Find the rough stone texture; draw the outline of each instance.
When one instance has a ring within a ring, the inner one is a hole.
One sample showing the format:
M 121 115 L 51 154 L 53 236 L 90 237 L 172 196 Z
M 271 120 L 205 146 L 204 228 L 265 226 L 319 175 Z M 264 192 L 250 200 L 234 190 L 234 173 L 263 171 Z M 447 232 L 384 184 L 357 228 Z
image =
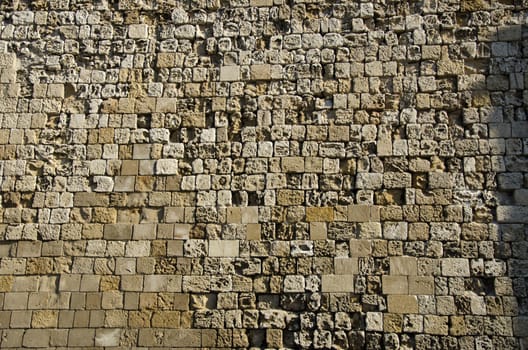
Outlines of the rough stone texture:
M 0 348 L 93 349 L 165 348 L 212 349 L 528 349 L 528 69 L 528 5 L 527 1 L 453 0 L 394 1 L 224 0 L 6 0 L 0 4 Z

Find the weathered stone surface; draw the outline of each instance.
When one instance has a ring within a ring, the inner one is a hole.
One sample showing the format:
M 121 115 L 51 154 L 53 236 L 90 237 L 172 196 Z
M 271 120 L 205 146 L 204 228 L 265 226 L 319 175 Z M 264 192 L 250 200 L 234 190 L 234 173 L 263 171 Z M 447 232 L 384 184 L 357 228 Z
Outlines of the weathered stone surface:
M 105 1 L 21 0 L 0 3 L 0 348 L 72 348 L 293 349 L 515 349 L 528 347 L 526 308 L 528 162 L 526 1 L 457 0 L 412 2 L 237 0 L 180 1 L 128 0 Z

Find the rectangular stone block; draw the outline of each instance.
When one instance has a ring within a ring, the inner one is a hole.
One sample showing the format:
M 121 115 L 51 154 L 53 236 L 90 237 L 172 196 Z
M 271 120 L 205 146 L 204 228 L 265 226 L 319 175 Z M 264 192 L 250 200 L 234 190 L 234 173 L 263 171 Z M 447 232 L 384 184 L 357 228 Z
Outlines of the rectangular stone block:
M 370 221 L 370 205 L 349 205 L 348 208 L 348 221 L 355 222 L 366 222 Z
M 0 276 L 0 292 L 10 292 L 13 286 L 14 278 L 13 276 Z
M 163 339 L 163 346 L 170 346 L 178 348 L 188 348 L 195 347 L 199 348 L 201 345 L 201 330 L 195 329 L 176 329 L 172 330 L 166 330 Z
M 155 172 L 158 175 L 174 175 L 178 173 L 178 160 L 176 159 L 160 159 L 156 161 L 156 165 Z
M 417 275 L 417 259 L 414 257 L 409 257 L 400 256 L 396 257 L 390 257 L 390 275 Z
M 135 109 L 135 99 L 131 98 L 120 98 L 118 104 L 118 113 L 134 113 Z
M 343 274 L 339 275 L 322 275 L 322 293 L 334 293 L 347 292 L 352 293 L 354 290 L 354 275 L 350 274 Z
M 182 276 L 178 275 L 145 275 L 144 282 L 144 292 L 181 292 L 182 286 Z
M 528 337 L 528 316 L 519 316 L 513 318 L 513 335 L 517 337 Z
M 409 290 L 409 294 L 414 295 L 434 295 L 434 277 L 430 276 L 408 276 Z
M 410 295 L 388 295 L 387 299 L 388 301 L 388 311 L 392 313 L 413 314 L 418 313 L 418 304 L 416 296 Z
M 240 80 L 240 66 L 236 66 L 232 65 L 234 66 L 224 66 L 220 67 L 220 81 L 236 81 Z
M 408 281 L 407 276 L 394 276 L 386 275 L 382 277 L 382 290 L 383 294 L 400 294 L 404 295 L 408 294 Z
M 75 192 L 73 200 L 73 205 L 79 207 L 107 206 L 109 205 L 109 198 L 108 194 L 101 193 L 87 192 Z
M 385 222 L 383 225 L 383 237 L 387 239 L 394 240 L 403 240 L 407 239 L 408 233 L 408 226 L 407 222 Z
M 441 261 L 442 275 L 450 277 L 470 277 L 470 268 L 468 259 L 458 258 L 446 258 Z
M 258 223 L 258 207 L 256 206 L 252 206 L 248 207 L 244 207 L 240 208 L 241 216 L 241 223 L 245 224 L 254 223 Z
M 335 258 L 334 261 L 335 274 L 338 275 L 349 275 L 358 274 L 358 258 Z
M 350 255 L 353 257 L 363 257 L 370 256 L 372 251 L 372 241 L 370 240 L 352 239 L 349 241 L 350 251 Z
M 304 157 L 282 157 L 281 160 L 282 167 L 282 171 L 286 173 L 303 173 L 305 170 Z
M 502 223 L 528 223 L 528 206 L 498 206 L 497 209 L 497 220 Z
M 68 337 L 68 347 L 87 347 L 94 346 L 95 342 L 95 329 L 84 329 L 70 329 Z
M 301 205 L 304 201 L 304 191 L 300 190 L 279 190 L 277 196 L 277 203 L 280 205 Z
M 144 39 L 148 37 L 148 26 L 145 24 L 132 24 L 128 26 L 128 34 L 129 38 L 136 39 Z
M 209 256 L 214 257 L 235 257 L 239 256 L 239 240 L 209 240 Z
M 528 189 L 518 189 L 514 191 L 514 196 L 515 204 L 523 206 L 528 206 Z
M 129 240 L 132 238 L 133 224 L 106 224 L 104 227 L 104 239 L 111 240 Z
M 267 6 L 265 7 L 273 6 L 273 0 L 250 0 L 250 6 L 262 7 Z
M 112 328 L 108 329 L 97 329 L 95 337 L 95 347 L 116 347 L 120 345 L 121 336 L 124 331 L 118 328 Z
M 157 98 L 156 101 L 156 112 L 165 113 L 173 113 L 177 112 L 177 110 L 176 99 L 172 98 Z
M 307 207 L 306 210 L 306 221 L 311 222 L 329 222 L 334 221 L 334 209 L 331 207 Z
M 25 331 L 22 342 L 23 347 L 41 348 L 45 348 L 49 347 L 50 334 L 50 330 L 40 329 L 29 329 Z
M 192 226 L 188 224 L 174 224 L 174 234 L 173 238 L 176 239 L 181 240 L 188 239 L 189 237 L 190 231 Z
M 231 208 L 227 208 L 226 219 L 227 223 L 240 223 L 242 222 L 242 218 L 241 209 L 240 207 L 229 207 Z
M 359 222 L 357 225 L 357 233 L 359 237 L 359 238 L 366 239 L 371 239 L 382 238 L 382 227 L 380 222 Z
M 246 225 L 246 239 L 249 240 L 260 240 L 261 236 L 261 225 L 259 224 L 251 223 Z
M 4 309 L 7 310 L 24 310 L 28 308 L 28 293 L 26 292 L 12 292 L 10 293 L 5 293 L 4 296 Z
M 310 225 L 310 239 L 313 240 L 326 240 L 327 238 L 327 228 L 326 223 L 322 222 L 311 222 Z
M 271 78 L 271 65 L 267 64 L 259 64 L 257 65 L 251 65 L 250 68 L 250 76 L 251 80 L 270 80 Z
M 196 112 L 186 112 L 181 114 L 182 122 L 182 126 L 186 127 L 205 128 L 206 126 L 206 120 L 205 115 L 204 113 Z

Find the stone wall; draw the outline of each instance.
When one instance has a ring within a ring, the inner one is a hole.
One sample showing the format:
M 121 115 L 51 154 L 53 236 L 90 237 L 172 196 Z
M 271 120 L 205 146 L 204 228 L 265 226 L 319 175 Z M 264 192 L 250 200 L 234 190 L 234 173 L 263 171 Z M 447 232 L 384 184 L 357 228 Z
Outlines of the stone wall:
M 519 0 L 328 1 L 294 0 L 4 0 L 0 2 L 0 348 L 119 348 L 258 349 L 523 349 L 528 347 L 528 123 L 527 118 L 528 2 Z

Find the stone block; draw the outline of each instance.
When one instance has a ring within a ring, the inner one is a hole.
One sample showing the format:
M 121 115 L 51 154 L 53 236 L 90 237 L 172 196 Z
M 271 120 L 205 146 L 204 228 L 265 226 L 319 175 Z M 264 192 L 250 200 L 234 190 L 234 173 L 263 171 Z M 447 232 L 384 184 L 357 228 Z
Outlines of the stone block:
M 76 328 L 69 330 L 68 339 L 68 347 L 90 347 L 95 345 L 95 329 L 83 329 L 85 328 L 75 329 Z
M 163 345 L 168 346 L 182 348 L 197 348 L 201 347 L 201 330 L 197 329 L 171 329 L 165 331 L 163 339 Z
M 116 328 L 112 328 L 108 329 L 97 329 L 95 336 L 95 347 L 116 347 L 120 345 L 120 341 L 123 330 Z
M 528 206 L 524 206 L 518 205 L 520 206 L 497 206 L 497 220 L 501 223 L 528 223 Z
M 103 234 L 105 239 L 110 240 L 130 240 L 132 237 L 133 224 L 105 224 Z
M 407 222 L 385 222 L 383 225 L 383 237 L 390 240 L 403 240 L 407 239 L 408 233 L 408 226 Z
M 262 7 L 268 7 L 273 6 L 273 0 L 250 0 L 249 4 L 251 5 L 249 6 Z
M 348 221 L 355 222 L 366 222 L 370 221 L 371 217 L 371 206 L 369 205 L 349 205 L 348 208 Z
M 417 258 L 413 257 L 395 256 L 397 257 L 390 257 L 390 275 L 417 275 Z
M 450 277 L 470 277 L 470 272 L 469 262 L 467 259 L 459 258 L 446 258 L 441 260 L 442 275 Z
M 240 66 L 224 66 L 220 67 L 220 81 L 236 81 L 240 80 Z
M 334 261 L 335 274 L 338 275 L 353 275 L 358 274 L 359 269 L 358 268 L 358 258 L 335 258 Z
M 397 294 L 404 295 L 408 294 L 408 281 L 407 276 L 394 276 L 386 275 L 382 277 L 382 288 L 383 294 Z
M 284 277 L 283 288 L 284 292 L 288 293 L 292 292 L 303 293 L 305 290 L 305 280 L 304 276 L 300 275 L 288 275 Z
M 304 173 L 305 169 L 304 157 L 282 157 L 281 160 L 282 167 L 282 171 L 286 173 Z
M 271 78 L 271 65 L 267 64 L 259 64 L 257 65 L 251 65 L 250 68 L 250 76 L 251 80 L 270 80 Z
M 418 304 L 416 296 L 410 295 L 388 295 L 387 297 L 388 307 L 388 311 L 392 313 L 413 314 L 418 313 Z
M 180 328 L 180 311 L 159 311 L 153 313 L 151 324 L 152 322 L 152 327 L 161 328 Z
M 242 221 L 242 215 L 241 208 L 239 207 L 229 207 L 231 208 L 227 208 L 227 214 L 226 212 L 227 218 L 226 217 L 227 223 L 241 223 Z
M 50 331 L 42 329 L 27 329 L 23 335 L 22 344 L 24 347 L 41 348 L 48 348 L 50 344 L 49 345 L 50 337 Z
M 371 240 L 363 239 L 351 239 L 349 242 L 350 249 L 350 253 L 351 257 L 366 257 L 371 255 L 372 253 L 372 242 Z
M 326 223 L 322 222 L 311 222 L 310 225 L 310 239 L 313 240 L 326 240 L 327 238 L 327 228 Z
M 144 39 L 148 37 L 148 25 L 144 24 L 132 24 L 128 26 L 128 34 L 129 38 L 136 39 Z
M 428 334 L 439 335 L 448 335 L 449 327 L 448 318 L 447 316 L 425 315 L 424 318 L 424 332 Z
M 306 221 L 311 222 L 332 222 L 334 219 L 334 209 L 331 207 L 307 207 L 306 210 Z
M 352 293 L 354 290 L 354 274 L 343 274 L 341 275 L 322 275 L 321 289 L 323 293 L 336 293 L 345 292 Z
M 359 222 L 357 225 L 357 229 L 358 237 L 362 239 L 371 239 L 382 238 L 382 227 L 380 222 Z
M 258 223 L 259 218 L 258 213 L 258 207 L 256 206 L 253 206 L 249 207 L 244 207 L 240 208 L 241 216 L 241 223 L 245 224 L 254 223 Z
M 209 256 L 214 257 L 235 257 L 239 256 L 239 240 L 209 240 Z
M 181 125 L 185 127 L 204 128 L 206 127 L 206 121 L 204 113 L 196 112 L 184 112 L 186 113 L 182 113 L 181 119 L 182 119 Z
M 383 313 L 379 312 L 367 312 L 366 315 L 365 321 L 366 325 L 365 329 L 368 331 L 376 331 L 380 332 L 383 331 Z
M 155 171 L 157 175 L 174 175 L 178 173 L 178 160 L 176 159 L 160 159 L 156 161 L 156 166 Z
M 409 290 L 409 294 L 414 295 L 434 295 L 434 278 L 431 276 L 408 276 Z
M 144 284 L 144 292 L 181 292 L 182 286 L 182 276 L 174 275 L 145 275 Z
M 13 276 L 0 276 L 0 292 L 10 292 L 13 286 L 14 278 Z
M 251 223 L 246 225 L 246 239 L 249 240 L 260 240 L 261 238 L 261 225 L 259 224 Z
M 300 190 L 279 190 L 277 194 L 277 203 L 280 205 L 287 205 L 285 206 L 294 205 L 299 205 L 303 204 L 304 200 L 304 191 Z
M 517 337 L 528 337 L 528 317 L 526 316 L 518 316 L 513 318 L 513 335 Z
M 175 239 L 182 240 L 187 239 L 190 237 L 191 225 L 187 224 L 174 224 L 174 233 L 173 238 Z
M 156 101 L 156 112 L 165 113 L 173 113 L 177 112 L 177 108 L 176 101 L 174 98 L 157 98 Z M 160 63 L 158 58 L 158 64 Z

